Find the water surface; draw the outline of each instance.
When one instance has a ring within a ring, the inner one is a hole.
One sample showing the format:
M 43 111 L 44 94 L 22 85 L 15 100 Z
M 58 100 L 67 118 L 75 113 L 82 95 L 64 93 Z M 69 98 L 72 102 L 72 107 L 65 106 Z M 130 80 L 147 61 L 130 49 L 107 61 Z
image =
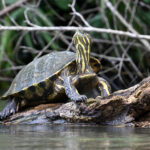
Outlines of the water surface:
M 109 127 L 82 125 L 14 125 L 8 126 L 0 125 L 0 150 L 42 150 L 40 149 L 49 150 L 104 150 L 141 150 L 146 150 L 150 149 L 150 129 L 133 128 L 129 127 L 124 128 L 120 127 Z

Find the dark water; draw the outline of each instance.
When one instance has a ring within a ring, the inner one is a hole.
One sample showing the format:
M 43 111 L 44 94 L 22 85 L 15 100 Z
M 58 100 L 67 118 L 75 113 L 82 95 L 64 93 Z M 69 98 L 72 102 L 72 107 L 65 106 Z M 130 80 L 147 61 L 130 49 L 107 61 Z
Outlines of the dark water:
M 111 150 L 109 149 L 117 150 L 146 150 L 150 149 L 150 129 L 132 128 L 107 127 L 93 126 L 85 126 L 61 125 L 36 125 L 32 126 L 24 125 L 14 126 L 0 126 L 0 150 L 42 150 L 40 149 L 49 150 L 104 150 Z

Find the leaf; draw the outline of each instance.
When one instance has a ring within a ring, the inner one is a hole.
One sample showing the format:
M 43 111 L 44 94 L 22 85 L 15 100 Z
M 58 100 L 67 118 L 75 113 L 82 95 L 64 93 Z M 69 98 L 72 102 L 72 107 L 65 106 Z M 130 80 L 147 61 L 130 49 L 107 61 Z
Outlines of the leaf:
M 46 41 L 48 44 L 52 39 L 52 37 L 46 32 L 41 32 L 41 33 L 43 37 Z M 57 43 L 56 45 L 54 41 L 51 45 L 51 48 L 56 50 L 57 48 L 58 50 L 58 46 Z
M 150 3 L 150 0 L 142 0 L 146 3 Z
M 31 38 L 30 33 L 27 33 L 24 37 L 26 45 L 30 47 L 34 47 L 33 46 Z
M 6 48 L 8 45 L 9 39 L 10 41 L 12 31 L 6 31 L 8 30 L 4 31 L 3 31 L 1 36 L 0 47 L 0 62 L 1 62 L 3 58 L 4 50 L 5 52 Z M 4 25 L 9 25 L 8 18 L 4 19 L 6 20 L 6 24 Z M 0 63 L 0 67 L 1 67 L 1 63 Z
M 16 21 L 18 21 L 16 22 L 22 24 L 22 21 L 23 23 L 25 19 L 24 16 L 24 10 L 26 9 L 22 8 L 18 8 L 18 9 L 12 12 L 10 16 L 12 17 L 10 18 L 12 18 Z
M 89 20 L 89 22 L 92 26 L 97 27 L 105 27 L 105 25 L 101 16 L 101 14 L 98 14 L 96 15 L 92 18 Z
M 55 0 L 56 5 L 61 9 L 65 10 L 69 9 L 68 6 L 69 3 L 70 5 L 70 0 Z
M 8 4 L 12 4 L 18 1 L 16 0 L 5 0 L 5 3 Z

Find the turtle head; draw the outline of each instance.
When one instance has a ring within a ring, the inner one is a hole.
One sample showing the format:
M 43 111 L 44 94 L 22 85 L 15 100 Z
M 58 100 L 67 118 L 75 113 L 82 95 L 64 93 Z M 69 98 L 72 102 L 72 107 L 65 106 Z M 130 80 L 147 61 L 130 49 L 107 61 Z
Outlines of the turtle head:
M 89 35 L 89 34 L 78 32 L 80 31 L 76 31 L 76 32 L 73 37 L 73 42 L 75 46 L 76 50 L 77 57 L 76 58 L 77 68 L 78 72 L 82 74 L 85 73 L 86 70 L 88 69 L 90 56 L 90 55 L 91 39 Z

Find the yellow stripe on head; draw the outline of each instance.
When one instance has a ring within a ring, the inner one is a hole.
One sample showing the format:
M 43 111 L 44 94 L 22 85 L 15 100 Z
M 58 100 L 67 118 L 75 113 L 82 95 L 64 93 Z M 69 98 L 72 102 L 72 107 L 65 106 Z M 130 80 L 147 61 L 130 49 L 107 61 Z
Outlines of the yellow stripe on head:
M 86 34 L 85 36 L 87 40 L 89 45 L 91 44 L 91 39 L 89 34 Z
M 90 56 L 90 45 L 91 43 L 90 36 L 87 34 L 82 33 L 78 31 L 74 34 L 73 38 L 73 42 L 76 48 L 77 57 L 76 60 L 78 67 L 78 69 L 80 73 L 84 73 L 87 68 L 88 68 Z

